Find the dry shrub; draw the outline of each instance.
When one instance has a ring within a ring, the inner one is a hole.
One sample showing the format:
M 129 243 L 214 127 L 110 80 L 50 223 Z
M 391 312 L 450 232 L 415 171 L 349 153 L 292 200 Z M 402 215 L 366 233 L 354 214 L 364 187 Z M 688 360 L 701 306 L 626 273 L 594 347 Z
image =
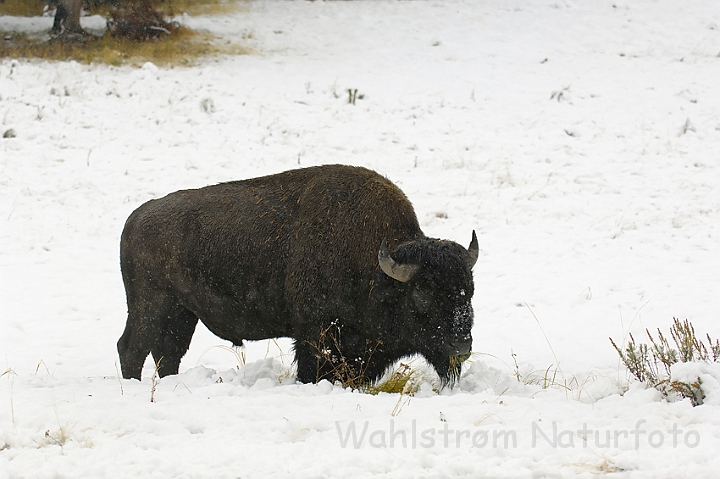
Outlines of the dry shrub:
M 684 398 L 689 398 L 694 406 L 702 404 L 705 397 L 700 380 L 689 383 L 671 380 L 671 366 L 679 362 L 720 362 L 720 342 L 706 335 L 707 345 L 696 335 L 693 325 L 687 320 L 681 321 L 677 318 L 673 318 L 673 325 L 670 330 L 670 335 L 676 347 L 671 346 L 668 340 L 658 328 L 657 339 L 647 330 L 645 330 L 651 344 L 637 343 L 631 333 L 630 339 L 624 349 L 620 347 L 610 338 L 612 344 L 630 373 L 638 380 L 658 389 L 665 396 L 677 394 Z
M 154 41 L 167 37 L 178 31 L 180 27 L 178 23 L 166 20 L 164 14 L 154 8 L 154 0 L 141 0 L 137 2 L 124 2 L 112 9 L 110 16 L 107 22 L 108 32 L 111 36 L 124 38 L 140 42 Z

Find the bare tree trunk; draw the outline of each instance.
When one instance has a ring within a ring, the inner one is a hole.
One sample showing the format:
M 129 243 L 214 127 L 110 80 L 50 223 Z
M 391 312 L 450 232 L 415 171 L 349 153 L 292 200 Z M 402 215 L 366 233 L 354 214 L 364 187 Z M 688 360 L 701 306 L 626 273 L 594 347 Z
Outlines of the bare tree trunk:
M 83 0 L 59 0 L 54 22 L 51 32 L 56 33 L 76 33 L 85 34 L 80 24 L 80 16 L 83 4 Z
M 67 17 L 67 11 L 62 3 L 58 2 L 56 8 L 56 13 L 54 19 L 53 25 L 51 31 L 52 34 L 59 34 L 62 32 L 63 26 Z

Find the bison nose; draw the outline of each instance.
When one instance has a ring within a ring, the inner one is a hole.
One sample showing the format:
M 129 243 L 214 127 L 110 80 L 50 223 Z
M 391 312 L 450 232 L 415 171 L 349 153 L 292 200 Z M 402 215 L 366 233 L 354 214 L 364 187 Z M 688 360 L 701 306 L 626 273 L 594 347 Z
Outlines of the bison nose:
M 450 355 L 453 356 L 459 356 L 464 355 L 470 352 L 472 343 L 472 337 L 465 339 L 461 339 L 455 340 L 449 343 Z

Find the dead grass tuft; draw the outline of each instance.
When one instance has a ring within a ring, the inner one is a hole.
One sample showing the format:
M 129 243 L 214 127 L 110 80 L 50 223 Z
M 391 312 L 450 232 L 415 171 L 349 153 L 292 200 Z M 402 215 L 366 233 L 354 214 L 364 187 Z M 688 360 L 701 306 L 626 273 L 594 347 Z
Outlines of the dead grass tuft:
M 372 395 L 376 395 L 380 393 L 401 394 L 407 394 L 411 395 L 418 391 L 420 377 L 417 371 L 407 364 L 401 363 L 398 369 L 394 371 L 388 378 L 379 383 L 370 385 L 365 388 L 365 392 Z

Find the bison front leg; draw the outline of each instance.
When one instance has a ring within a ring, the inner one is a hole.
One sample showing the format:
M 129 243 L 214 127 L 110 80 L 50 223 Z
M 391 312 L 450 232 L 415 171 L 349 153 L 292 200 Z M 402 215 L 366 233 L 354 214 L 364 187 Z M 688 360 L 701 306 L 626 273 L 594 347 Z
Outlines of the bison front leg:
M 334 381 L 333 367 L 331 359 L 333 352 L 327 346 L 311 341 L 297 339 L 294 344 L 295 361 L 297 366 L 297 380 L 304 383 L 316 383 L 323 379 Z

